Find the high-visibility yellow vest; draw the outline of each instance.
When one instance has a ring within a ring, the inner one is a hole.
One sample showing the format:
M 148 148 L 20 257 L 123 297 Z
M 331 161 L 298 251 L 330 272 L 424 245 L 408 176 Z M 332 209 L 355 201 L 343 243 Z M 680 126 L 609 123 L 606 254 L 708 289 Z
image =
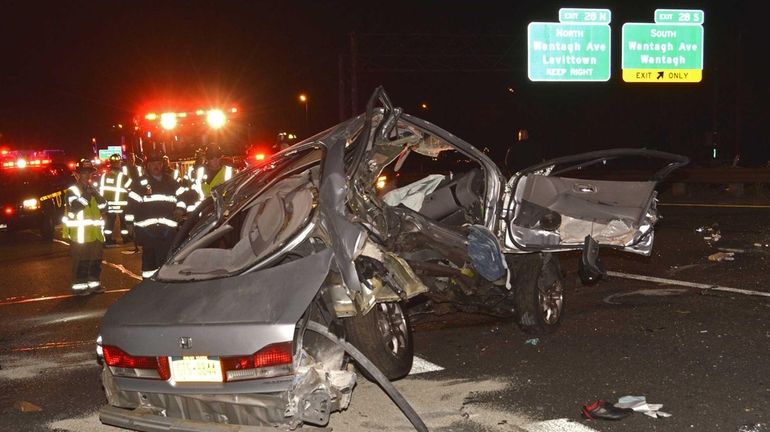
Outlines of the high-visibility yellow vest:
M 103 230 L 104 222 L 102 218 L 101 210 L 106 204 L 99 204 L 95 197 L 91 197 L 90 201 L 86 202 L 77 186 L 71 186 L 67 192 L 67 212 L 62 220 L 65 226 L 63 232 L 64 239 L 69 239 L 73 242 L 82 244 L 97 241 L 104 242 L 105 238 L 103 234 Z M 77 212 L 71 211 L 71 204 L 77 200 L 83 200 L 79 203 L 84 205 L 83 209 Z
M 222 183 L 231 179 L 233 175 L 233 168 L 229 166 L 223 166 L 217 173 L 211 181 L 202 183 L 202 189 L 205 197 L 210 197 L 212 189 Z

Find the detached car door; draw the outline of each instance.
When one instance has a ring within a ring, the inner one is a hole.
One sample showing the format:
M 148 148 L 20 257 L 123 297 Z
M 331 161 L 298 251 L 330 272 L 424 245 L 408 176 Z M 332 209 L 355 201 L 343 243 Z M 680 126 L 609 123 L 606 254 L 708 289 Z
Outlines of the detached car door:
M 645 255 L 650 255 L 653 241 L 653 225 L 658 219 L 656 185 L 674 170 L 688 163 L 688 158 L 679 155 L 644 149 L 613 149 L 554 159 L 520 171 L 510 179 L 503 197 L 503 208 L 500 234 L 507 252 L 558 251 L 581 249 L 601 245 Z M 607 168 L 614 164 L 619 168 Z

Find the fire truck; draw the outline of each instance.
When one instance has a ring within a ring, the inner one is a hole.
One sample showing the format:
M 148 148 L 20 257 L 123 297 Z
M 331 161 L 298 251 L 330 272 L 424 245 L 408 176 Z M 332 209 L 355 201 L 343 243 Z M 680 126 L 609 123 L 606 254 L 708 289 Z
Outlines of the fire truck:
M 64 210 L 64 191 L 74 182 L 71 174 L 76 164 L 61 150 L 47 150 L 27 151 L 4 148 L 0 150 L 0 230 L 39 229 L 43 239 L 52 239 L 56 225 L 60 223 Z
M 130 150 L 137 154 L 146 153 L 153 149 L 163 150 L 171 162 L 184 172 L 195 163 L 196 151 L 209 146 L 219 146 L 225 154 L 232 158 L 232 163 L 236 166 L 246 165 L 245 152 L 248 142 L 248 129 L 237 106 L 225 107 L 216 107 L 170 110 L 172 109 L 155 110 L 143 113 L 134 118 L 135 134 Z

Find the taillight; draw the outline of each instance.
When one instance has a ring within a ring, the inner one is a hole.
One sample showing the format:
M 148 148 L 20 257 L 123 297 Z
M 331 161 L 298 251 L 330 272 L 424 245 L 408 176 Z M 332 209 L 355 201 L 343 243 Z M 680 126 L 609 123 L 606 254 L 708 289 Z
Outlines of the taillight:
M 111 367 L 112 372 L 117 376 L 168 380 L 170 377 L 170 369 L 167 357 L 143 356 L 133 356 L 125 352 L 117 347 L 104 345 L 103 347 L 104 360 L 107 365 Z
M 254 379 L 287 375 L 292 373 L 292 342 L 283 342 L 269 345 L 254 354 L 246 356 L 224 357 L 220 359 L 224 375 L 226 381 L 233 381 Z
M 6 216 L 11 216 L 14 212 L 14 208 L 10 206 L 6 206 L 3 211 Z

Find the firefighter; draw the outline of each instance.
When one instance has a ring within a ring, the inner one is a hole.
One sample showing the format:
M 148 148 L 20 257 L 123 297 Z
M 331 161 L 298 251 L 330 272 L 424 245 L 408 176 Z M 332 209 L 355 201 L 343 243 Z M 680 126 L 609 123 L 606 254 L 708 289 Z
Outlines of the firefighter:
M 158 150 L 153 150 L 147 155 L 146 168 L 146 174 L 140 178 L 129 193 L 128 219 L 133 219 L 134 233 L 137 244 L 142 247 L 142 277 L 147 278 L 152 276 L 160 267 L 164 263 L 174 237 L 178 223 L 185 213 L 185 204 L 181 197 L 179 184 L 168 174 L 163 171 L 163 153 Z
M 103 214 L 107 207 L 107 202 L 99 193 L 92 183 L 92 177 L 96 171 L 91 161 L 87 159 L 81 159 L 76 166 L 74 176 L 77 182 L 66 190 L 66 213 L 62 220 L 64 224 L 63 236 L 70 240 L 70 249 L 73 262 L 73 282 L 71 288 L 76 295 L 85 295 L 94 292 L 105 292 L 100 282 L 101 265 L 103 250 L 103 244 L 105 240 L 102 229 L 104 225 Z
M 139 178 L 144 174 L 141 164 L 143 158 L 129 151 L 126 155 L 122 169 L 122 172 L 130 178 L 131 182 L 128 192 L 130 192 L 131 188 L 137 186 Z M 128 234 L 127 238 L 134 243 L 134 248 L 130 251 L 122 251 L 123 254 L 132 254 L 139 253 L 139 249 L 134 237 L 133 228 L 133 215 L 125 213 L 124 219 L 126 220 L 127 224 Z
M 224 163 L 222 150 L 217 146 L 207 148 L 205 158 L 206 156 L 206 169 L 205 178 L 201 186 L 203 193 L 206 198 L 211 195 L 211 190 L 217 186 L 231 179 L 235 173 L 235 169 L 231 166 Z
M 188 213 L 192 212 L 206 197 L 203 190 L 203 184 L 206 178 L 205 148 L 199 148 L 195 154 L 195 163 L 189 168 L 186 176 L 189 184 L 189 190 L 186 195 L 186 201 L 188 205 L 187 210 Z
M 105 221 L 104 234 L 106 239 L 105 244 L 106 247 L 115 245 L 115 241 L 113 237 L 113 232 L 116 220 L 120 220 L 120 233 L 124 244 L 127 244 L 129 240 L 129 233 L 125 218 L 125 209 L 127 205 L 128 189 L 130 188 L 132 181 L 128 172 L 121 169 L 121 157 L 117 154 L 112 154 L 109 159 L 109 170 L 101 175 L 99 183 L 99 194 L 107 200 L 107 213 L 105 217 Z

